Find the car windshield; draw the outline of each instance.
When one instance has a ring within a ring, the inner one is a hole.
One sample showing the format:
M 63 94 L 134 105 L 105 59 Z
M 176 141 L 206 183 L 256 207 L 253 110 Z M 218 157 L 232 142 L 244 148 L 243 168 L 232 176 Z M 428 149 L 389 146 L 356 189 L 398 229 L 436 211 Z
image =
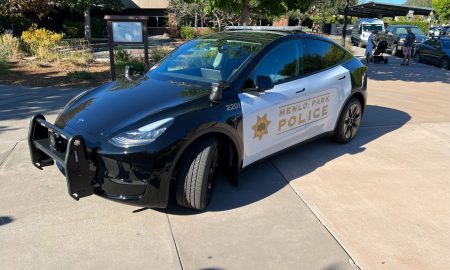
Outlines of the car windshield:
M 407 33 L 407 28 L 411 29 L 411 32 L 414 34 L 419 35 L 423 35 L 423 34 L 419 28 L 411 27 L 399 27 L 398 29 L 397 27 L 396 34 L 405 34 L 405 36 L 408 32 Z
M 443 48 L 447 49 L 450 49 L 450 39 L 441 39 L 441 40 L 443 47 Z
M 204 38 L 191 41 L 181 46 L 171 54 L 157 67 L 151 73 L 157 73 L 177 78 L 181 78 L 205 81 L 210 82 L 228 81 L 234 73 L 238 70 L 241 65 L 261 48 L 261 43 L 247 41 L 227 39 L 212 39 Z
M 367 32 L 371 32 L 375 30 L 380 31 L 384 30 L 382 25 L 374 24 L 365 24 L 363 25 L 362 26 L 363 31 Z

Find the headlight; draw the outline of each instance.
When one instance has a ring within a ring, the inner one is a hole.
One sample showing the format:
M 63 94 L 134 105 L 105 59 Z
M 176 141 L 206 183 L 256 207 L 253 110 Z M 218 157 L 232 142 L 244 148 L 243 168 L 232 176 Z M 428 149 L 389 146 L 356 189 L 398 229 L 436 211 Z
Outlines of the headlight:
M 128 131 L 121 133 L 114 137 L 108 141 L 115 146 L 128 148 L 129 147 L 142 145 L 150 143 L 157 139 L 173 122 L 174 118 L 167 118 L 162 120 L 157 121 L 142 127 L 138 129 Z

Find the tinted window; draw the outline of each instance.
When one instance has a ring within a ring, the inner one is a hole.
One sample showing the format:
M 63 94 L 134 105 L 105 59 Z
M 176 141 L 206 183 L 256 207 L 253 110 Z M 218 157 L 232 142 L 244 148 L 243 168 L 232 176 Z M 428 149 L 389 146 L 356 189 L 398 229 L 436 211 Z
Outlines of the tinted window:
M 282 82 L 291 78 L 299 76 L 300 72 L 300 63 L 301 55 L 299 43 L 300 42 L 292 40 L 294 41 L 288 41 L 276 47 L 266 54 L 256 67 L 251 77 L 254 83 L 257 76 L 260 75 L 269 76 L 273 80 L 274 84 Z
M 400 27 L 396 29 L 396 34 L 405 34 L 406 36 L 407 32 L 407 28 L 411 29 L 411 32 L 417 35 L 418 34 L 422 35 L 423 34 L 418 28 L 412 27 Z
M 312 39 L 305 39 L 304 42 L 307 52 L 303 58 L 303 70 L 304 74 L 312 73 L 313 72 L 330 67 L 337 64 L 342 61 L 345 54 L 346 53 L 343 49 L 328 42 Z
M 450 39 L 441 39 L 441 41 L 443 48 L 448 49 L 450 49 Z

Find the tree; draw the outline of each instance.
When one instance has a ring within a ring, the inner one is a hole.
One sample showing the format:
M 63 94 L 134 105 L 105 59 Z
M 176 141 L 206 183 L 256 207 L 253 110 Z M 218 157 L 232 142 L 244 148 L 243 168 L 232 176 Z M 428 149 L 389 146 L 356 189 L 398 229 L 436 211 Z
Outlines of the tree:
M 42 0 L 0 0 L 0 6 L 2 7 L 0 10 L 0 16 L 13 17 L 20 17 L 24 16 L 28 13 L 35 13 L 38 17 L 42 17 L 49 13 L 54 6 L 56 1 Z
M 72 9 L 79 9 L 83 10 L 84 14 L 85 30 L 85 38 L 89 40 L 91 39 L 91 32 L 90 15 L 90 11 L 92 7 L 97 7 L 103 9 L 112 9 L 117 10 L 122 7 L 122 0 L 59 0 L 60 4 L 66 6 L 70 7 Z
M 424 7 L 432 7 L 432 0 L 406 0 L 405 5 L 411 6 Z
M 441 20 L 450 20 L 450 1 L 448 0 L 432 0 L 432 5 L 435 10 L 439 16 Z

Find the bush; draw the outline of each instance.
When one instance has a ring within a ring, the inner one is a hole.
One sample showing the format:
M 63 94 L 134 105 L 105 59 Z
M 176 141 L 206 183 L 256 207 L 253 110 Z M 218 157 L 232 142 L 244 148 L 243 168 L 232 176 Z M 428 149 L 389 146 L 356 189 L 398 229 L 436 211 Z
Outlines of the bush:
M 84 36 L 84 22 L 80 21 L 75 21 L 67 20 L 66 22 L 65 20 L 62 26 L 66 35 L 64 35 L 68 38 L 80 38 Z
M 0 75 L 3 75 L 8 73 L 8 64 L 6 60 L 1 58 L 0 59 Z
M 37 28 L 37 24 L 33 24 L 27 31 L 22 32 L 21 39 L 24 45 L 27 52 L 36 57 L 40 60 L 52 60 L 56 58 L 56 54 L 53 50 L 60 42 L 64 35 L 53 32 L 44 28 Z
M 12 34 L 4 34 L 0 36 L 0 58 L 4 61 L 8 61 L 15 60 L 19 57 L 20 53 L 19 46 L 19 39 L 15 37 L 12 36 Z
M 68 73 L 68 77 L 72 79 L 79 80 L 92 80 L 94 77 L 92 73 L 88 71 L 82 70 L 84 71 L 73 71 Z
M 127 62 L 117 62 L 115 66 L 116 68 L 116 75 L 119 77 L 123 77 L 125 72 L 125 66 L 129 65 L 135 67 L 136 71 L 144 73 L 146 71 L 145 66 L 145 64 L 141 61 L 133 60 L 131 60 Z
M 162 59 L 171 51 L 169 48 L 161 46 L 155 46 L 151 51 L 151 59 L 153 63 L 157 63 L 158 62 Z
M 192 27 L 186 27 L 188 26 L 180 28 L 182 29 L 180 33 L 182 38 L 188 40 L 190 40 L 196 37 L 196 29 Z
M 430 23 L 429 22 L 413 21 L 392 21 L 388 23 L 390 24 L 388 25 L 410 25 L 417 26 L 425 35 L 427 34 L 430 27 Z
M 126 50 L 122 48 L 119 48 L 114 51 L 114 56 L 115 60 L 117 63 L 122 62 L 130 62 L 132 57 L 131 58 L 131 53 Z

